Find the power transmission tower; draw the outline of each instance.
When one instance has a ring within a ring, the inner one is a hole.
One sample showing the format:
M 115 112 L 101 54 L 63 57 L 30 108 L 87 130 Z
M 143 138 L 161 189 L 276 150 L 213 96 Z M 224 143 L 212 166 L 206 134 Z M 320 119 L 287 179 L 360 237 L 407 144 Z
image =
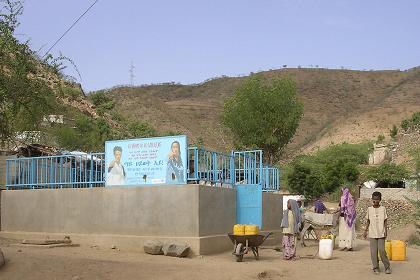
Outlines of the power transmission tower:
M 133 62 L 131 62 L 130 68 L 129 73 L 130 71 L 130 85 L 133 86 L 134 86 L 134 77 L 135 77 L 134 73 L 135 65 L 134 67 Z

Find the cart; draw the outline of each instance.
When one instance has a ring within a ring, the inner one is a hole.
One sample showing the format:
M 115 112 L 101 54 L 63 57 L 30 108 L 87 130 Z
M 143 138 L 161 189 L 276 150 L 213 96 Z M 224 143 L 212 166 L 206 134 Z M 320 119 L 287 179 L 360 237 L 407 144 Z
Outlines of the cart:
M 229 233 L 228 235 L 230 239 L 234 245 L 233 252 L 232 254 L 236 256 L 236 261 L 239 262 L 243 261 L 243 256 L 248 253 L 250 248 L 253 253 L 257 261 L 259 257 L 258 247 L 263 244 L 263 242 L 273 233 L 268 231 L 268 233 L 253 235 L 236 235 Z

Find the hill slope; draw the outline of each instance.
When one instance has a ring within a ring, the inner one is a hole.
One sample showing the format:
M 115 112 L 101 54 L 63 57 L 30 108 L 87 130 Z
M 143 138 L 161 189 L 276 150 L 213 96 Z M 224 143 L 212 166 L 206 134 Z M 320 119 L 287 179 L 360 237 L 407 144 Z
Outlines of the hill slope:
M 296 81 L 299 98 L 304 102 L 304 116 L 297 133 L 287 150 L 289 155 L 302 151 L 308 152 L 314 149 L 328 145 L 332 142 L 357 142 L 367 139 L 374 139 L 380 134 L 389 135 L 389 130 L 393 124 L 399 125 L 401 121 L 420 109 L 420 69 L 416 68 L 406 71 L 363 71 L 316 69 L 288 69 L 268 71 L 259 74 L 270 79 L 287 75 Z M 193 143 L 202 138 L 206 147 L 221 150 L 228 150 L 232 148 L 231 138 L 219 124 L 219 116 L 223 109 L 224 100 L 233 93 L 244 77 L 223 77 L 195 85 L 187 85 L 167 84 L 136 87 L 119 87 L 109 90 L 108 94 L 113 98 L 116 104 L 115 110 L 128 118 L 139 120 L 151 124 L 161 133 L 178 132 L 187 134 Z

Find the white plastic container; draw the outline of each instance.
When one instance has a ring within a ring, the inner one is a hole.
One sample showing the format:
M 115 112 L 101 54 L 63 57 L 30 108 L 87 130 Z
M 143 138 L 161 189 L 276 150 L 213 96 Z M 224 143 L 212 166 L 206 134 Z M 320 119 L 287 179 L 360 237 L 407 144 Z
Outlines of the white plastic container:
M 318 254 L 320 259 L 327 260 L 331 259 L 333 254 L 333 249 L 334 243 L 333 245 L 333 240 L 329 239 L 321 239 L 319 242 L 319 252 Z

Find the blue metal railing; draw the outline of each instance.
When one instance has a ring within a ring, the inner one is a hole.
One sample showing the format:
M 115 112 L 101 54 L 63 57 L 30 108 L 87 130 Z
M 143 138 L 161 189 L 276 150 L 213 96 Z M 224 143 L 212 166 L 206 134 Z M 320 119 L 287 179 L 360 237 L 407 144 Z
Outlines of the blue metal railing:
M 262 150 L 256 150 L 254 151 L 237 151 L 233 152 L 234 160 L 235 180 L 235 184 L 261 184 L 262 180 L 262 176 L 259 174 L 262 174 L 263 163 L 262 162 Z
M 280 186 L 279 183 L 280 174 L 279 173 L 279 169 L 276 167 L 268 166 L 268 165 L 263 167 L 262 172 L 262 186 L 263 190 L 268 192 L 273 191 L 278 191 Z
M 6 160 L 6 189 L 27 189 L 50 188 L 86 188 L 103 186 L 105 170 L 104 153 L 94 153 L 90 154 L 66 155 L 9 159 Z
M 103 187 L 105 183 L 105 153 L 92 153 L 90 154 L 78 154 L 9 159 L 6 160 L 6 188 L 10 190 L 19 189 L 67 188 L 80 188 Z M 188 147 L 188 181 L 210 183 L 214 186 L 232 187 L 242 184 L 261 184 L 264 191 L 277 191 L 279 187 L 279 170 L 275 167 L 263 165 L 261 151 L 232 152 L 228 154 L 221 153 L 197 147 Z
M 189 147 L 188 152 L 189 165 L 188 180 L 193 181 L 203 181 L 212 183 L 221 186 L 224 184 L 233 187 L 234 184 L 233 179 L 233 167 L 232 163 L 233 159 L 232 155 L 211 151 L 207 150 L 203 148 L 193 147 Z

